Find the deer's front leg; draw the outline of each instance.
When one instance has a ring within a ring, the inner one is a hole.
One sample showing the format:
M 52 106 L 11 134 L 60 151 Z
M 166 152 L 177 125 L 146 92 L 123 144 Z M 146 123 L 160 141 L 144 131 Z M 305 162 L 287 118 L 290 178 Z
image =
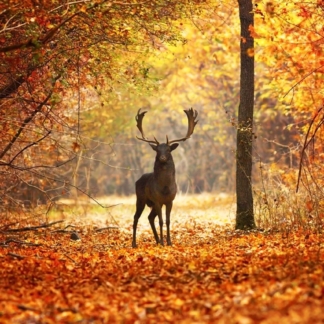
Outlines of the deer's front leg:
M 162 210 L 162 206 L 160 205 L 155 207 L 157 208 L 156 209 L 159 220 L 160 232 L 160 243 L 163 247 L 164 244 L 163 235 L 163 225 Z
M 154 207 L 153 207 L 148 217 L 153 233 L 157 244 L 159 244 L 159 239 L 155 226 L 154 222 L 155 218 L 157 215 L 157 213 Z
M 170 235 L 170 216 L 173 204 L 172 202 L 166 205 L 166 218 L 167 234 L 167 245 L 170 246 L 172 245 Z

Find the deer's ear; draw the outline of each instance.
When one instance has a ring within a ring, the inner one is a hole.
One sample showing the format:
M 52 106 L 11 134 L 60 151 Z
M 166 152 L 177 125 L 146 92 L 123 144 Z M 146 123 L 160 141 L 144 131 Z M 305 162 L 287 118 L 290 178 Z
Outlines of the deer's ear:
M 175 143 L 170 146 L 171 151 L 175 150 L 178 146 L 179 144 L 180 143 Z
M 152 148 L 155 152 L 157 150 L 157 146 L 152 144 L 149 144 Z

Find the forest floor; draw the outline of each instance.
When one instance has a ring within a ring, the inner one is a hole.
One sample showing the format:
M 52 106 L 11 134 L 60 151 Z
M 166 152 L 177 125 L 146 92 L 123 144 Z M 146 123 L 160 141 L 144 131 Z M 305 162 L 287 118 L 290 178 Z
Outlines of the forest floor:
M 135 198 L 111 197 L 99 201 L 104 204 L 117 206 L 103 210 L 91 204 L 79 206 L 67 205 L 48 215 L 45 224 L 38 218 L 23 219 L 17 215 L 10 215 L 10 219 L 3 219 L 0 223 L 0 323 L 227 323 L 251 324 L 256 323 L 324 323 L 324 234 L 303 229 L 279 231 L 256 231 L 248 233 L 233 230 L 235 214 L 234 198 L 226 195 L 206 195 L 188 196 L 184 195 L 178 197 L 174 204 L 171 219 L 171 235 L 173 247 L 156 246 L 149 225 L 147 217 L 149 210 L 145 210 L 138 226 L 138 249 L 131 249 L 132 226 Z

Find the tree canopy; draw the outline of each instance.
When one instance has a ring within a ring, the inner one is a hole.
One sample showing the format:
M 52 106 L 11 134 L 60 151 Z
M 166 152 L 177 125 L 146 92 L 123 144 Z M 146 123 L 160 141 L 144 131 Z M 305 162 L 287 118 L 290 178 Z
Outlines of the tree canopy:
M 1 77 L 0 92 L 2 116 L 1 121 L 2 132 L 0 157 L 3 174 L 6 178 L 6 183 L 2 189 L 2 199 L 6 203 L 13 197 L 6 194 L 9 187 L 15 188 L 17 181 L 23 182 L 29 187 L 37 184 L 38 192 L 45 188 L 45 184 L 61 182 L 60 187 L 64 187 L 67 180 L 55 178 L 56 168 L 78 158 L 81 145 L 81 113 L 90 109 L 94 101 L 100 94 L 101 89 L 105 84 L 104 91 L 116 93 L 118 88 L 136 89 L 146 83 L 148 69 L 145 62 L 138 59 L 152 49 L 159 49 L 167 43 L 171 44 L 183 39 L 180 34 L 181 27 L 173 22 L 185 15 L 194 15 L 199 6 L 188 6 L 184 1 L 155 1 L 140 3 L 135 2 L 85 1 L 72 2 L 52 1 L 24 1 L 23 7 L 19 1 L 5 1 L 0 4 L 0 13 L 1 30 L 0 35 Z

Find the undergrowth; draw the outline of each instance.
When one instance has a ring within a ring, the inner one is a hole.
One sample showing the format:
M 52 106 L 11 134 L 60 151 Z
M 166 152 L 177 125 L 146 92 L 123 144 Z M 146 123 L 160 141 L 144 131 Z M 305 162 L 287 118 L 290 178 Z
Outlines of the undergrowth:
M 323 193 L 315 182 L 311 181 L 309 176 L 305 175 L 301 186 L 296 191 L 297 175 L 297 171 L 292 169 L 285 171 L 273 168 L 267 168 L 263 165 L 262 176 L 259 186 L 255 186 L 254 195 L 254 204 L 257 227 L 265 230 L 284 231 L 284 232 L 296 230 L 300 230 L 316 232 L 322 232 L 324 221 L 324 208 Z

